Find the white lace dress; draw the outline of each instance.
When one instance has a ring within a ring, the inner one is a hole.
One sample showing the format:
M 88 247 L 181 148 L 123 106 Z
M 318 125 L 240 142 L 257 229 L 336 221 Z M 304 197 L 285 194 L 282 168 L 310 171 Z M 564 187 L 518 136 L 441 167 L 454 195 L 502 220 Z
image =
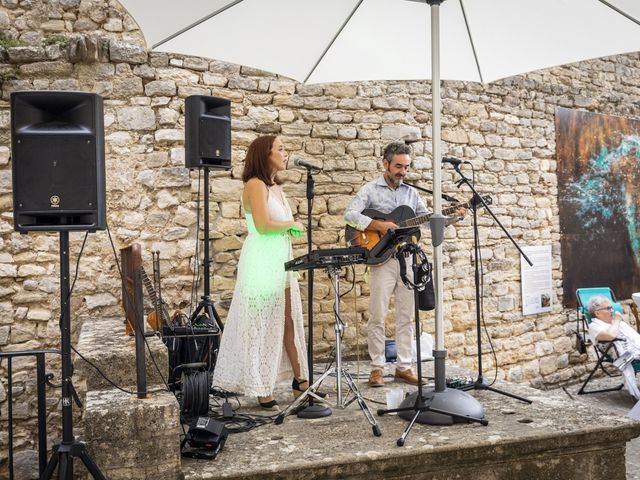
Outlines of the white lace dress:
M 285 287 L 290 286 L 290 301 L 294 330 L 294 337 L 302 374 L 307 379 L 306 354 L 302 308 L 299 286 L 294 275 L 284 270 L 284 263 L 293 257 L 289 234 L 261 234 L 257 232 L 251 213 L 244 212 L 249 233 L 244 242 L 238 266 L 236 283 L 232 301 L 225 324 L 212 382 L 213 386 L 250 396 L 266 396 L 271 395 L 277 382 L 293 379 L 293 371 L 283 344 L 285 317 Z M 269 217 L 276 221 L 287 221 L 293 218 L 288 204 L 282 202 L 269 190 L 267 201 Z

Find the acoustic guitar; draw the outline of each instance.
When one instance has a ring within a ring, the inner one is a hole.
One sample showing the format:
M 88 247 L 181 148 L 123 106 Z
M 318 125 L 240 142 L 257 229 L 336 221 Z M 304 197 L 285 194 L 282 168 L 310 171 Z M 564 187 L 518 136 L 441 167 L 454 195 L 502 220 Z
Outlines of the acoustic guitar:
M 154 310 L 148 313 L 147 317 L 147 321 L 154 331 L 160 331 L 162 326 L 169 326 L 171 321 L 167 306 L 162 297 L 161 289 L 160 270 L 160 251 L 152 251 L 153 267 L 153 286 L 150 279 L 142 266 L 142 280 L 151 300 Z
M 367 264 L 372 265 L 378 265 L 387 261 L 393 255 L 393 249 L 388 249 L 375 256 L 371 252 L 380 241 L 382 236 L 378 231 L 371 229 L 367 229 L 363 231 L 358 230 L 349 224 L 345 228 L 345 240 L 347 245 L 355 247 L 365 247 L 370 251 Z M 416 216 L 414 210 L 407 206 L 399 206 L 390 213 L 386 214 L 374 209 L 366 209 L 362 211 L 362 214 L 376 220 L 392 221 L 400 227 L 408 227 L 421 225 L 429 221 L 433 213 Z M 469 208 L 483 205 L 479 199 L 473 198 L 469 202 L 457 204 L 442 210 L 442 215 L 450 215 L 460 208 Z M 487 205 L 493 204 L 490 196 L 481 197 Z M 416 241 L 420 238 L 420 234 L 418 230 Z
M 145 270 L 143 267 L 141 271 L 143 283 L 148 293 L 154 309 L 147 314 L 147 322 L 154 331 L 160 331 L 161 327 L 170 325 L 170 316 L 166 304 L 158 294 Z
M 147 322 L 154 331 L 159 331 L 163 325 L 171 325 L 168 311 L 159 291 L 160 282 L 159 259 L 159 253 L 154 254 L 154 279 L 157 283 L 155 288 L 142 265 L 141 246 L 135 243 L 127 247 L 121 249 L 122 290 L 123 304 L 125 312 L 125 334 L 133 335 L 137 309 L 139 308 L 141 312 L 144 307 L 136 304 L 137 299 L 142 302 L 142 290 L 135 292 L 134 285 L 134 275 L 139 271 L 143 283 L 148 293 L 154 308 L 147 316 Z

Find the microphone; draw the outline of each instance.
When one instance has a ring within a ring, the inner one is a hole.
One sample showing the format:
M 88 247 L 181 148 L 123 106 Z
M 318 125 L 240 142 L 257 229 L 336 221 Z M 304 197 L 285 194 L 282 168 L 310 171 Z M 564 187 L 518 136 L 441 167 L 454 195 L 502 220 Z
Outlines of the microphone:
M 443 157 L 442 160 L 443 163 L 448 163 L 454 166 L 458 166 L 463 163 L 470 164 L 470 162 L 465 160 L 461 160 L 453 157 Z
M 293 161 L 294 165 L 306 168 L 310 170 L 316 170 L 321 172 L 322 168 L 301 159 L 296 159 Z

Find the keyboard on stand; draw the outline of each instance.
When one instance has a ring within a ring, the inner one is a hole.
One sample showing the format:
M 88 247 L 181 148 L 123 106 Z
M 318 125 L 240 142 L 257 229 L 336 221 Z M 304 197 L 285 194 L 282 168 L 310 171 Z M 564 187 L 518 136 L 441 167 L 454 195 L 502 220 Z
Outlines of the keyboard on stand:
M 368 258 L 369 251 L 363 247 L 350 247 L 346 248 L 324 249 L 313 250 L 308 254 L 303 255 L 285 263 L 285 270 L 290 271 L 317 269 L 362 263 L 366 263 Z

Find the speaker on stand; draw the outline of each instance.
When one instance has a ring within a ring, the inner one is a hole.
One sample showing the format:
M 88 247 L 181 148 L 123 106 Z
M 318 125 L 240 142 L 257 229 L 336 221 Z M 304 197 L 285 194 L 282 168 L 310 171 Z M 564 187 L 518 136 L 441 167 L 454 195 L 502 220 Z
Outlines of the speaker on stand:
M 186 97 L 185 104 L 185 161 L 187 169 L 198 168 L 231 169 L 231 109 L 229 100 L 223 98 L 197 95 Z M 205 175 L 209 171 L 205 170 Z
M 215 329 L 217 334 L 212 338 L 207 338 L 204 342 L 213 342 L 214 361 L 209 360 L 210 368 L 215 366 L 215 359 L 219 346 L 220 336 L 223 326 L 210 295 L 210 280 L 212 260 L 210 256 L 209 209 L 209 169 L 231 169 L 231 101 L 222 98 L 198 95 L 186 97 L 185 104 L 185 159 L 186 167 L 191 169 L 198 168 L 203 170 L 204 182 L 204 255 L 203 294 L 200 301 L 190 317 L 190 323 L 207 328 Z M 203 358 L 191 358 L 191 362 L 203 361 Z M 202 350 L 206 351 L 210 345 L 204 344 Z M 207 325 L 201 325 L 204 317 Z
M 13 176 L 14 224 L 16 230 L 23 233 L 30 231 L 92 231 L 106 229 L 103 105 L 100 95 L 80 92 L 26 91 L 12 93 L 11 98 L 12 171 Z
M 54 446 L 52 455 L 40 477 L 42 479 L 50 479 L 58 467 L 58 479 L 73 480 L 73 458 L 80 458 L 94 479 L 104 480 L 104 476 L 88 453 L 85 444 L 76 440 L 73 432 L 72 399 L 75 395 L 72 379 L 70 308 L 69 231 L 94 231 L 106 228 L 103 108 L 102 98 L 95 94 L 80 92 L 26 91 L 11 93 L 11 124 L 14 228 L 21 233 L 32 231 L 58 231 L 60 235 L 60 314 L 62 373 L 62 441 Z

